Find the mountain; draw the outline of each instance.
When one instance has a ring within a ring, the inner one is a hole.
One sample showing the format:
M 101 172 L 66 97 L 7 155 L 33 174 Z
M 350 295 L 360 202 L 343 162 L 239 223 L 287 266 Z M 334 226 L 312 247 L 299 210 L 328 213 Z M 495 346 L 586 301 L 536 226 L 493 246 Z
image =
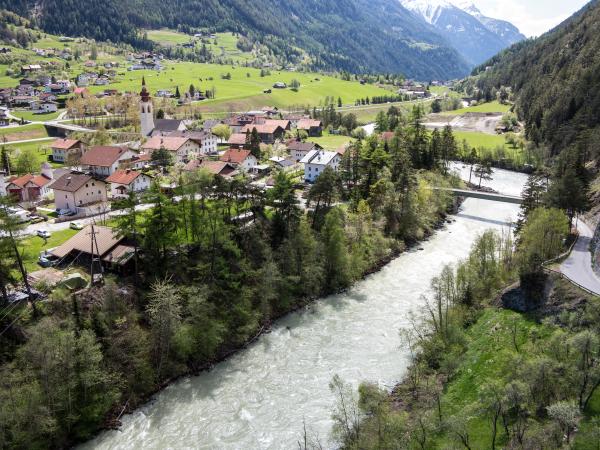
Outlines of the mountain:
M 494 90 L 503 86 L 512 88 L 516 101 L 515 108 L 521 119 L 525 119 L 527 139 L 547 148 L 552 156 L 572 147 L 584 153 L 587 160 L 600 156 L 600 34 L 596 31 L 600 20 L 600 2 L 594 0 L 573 16 L 541 37 L 519 43 L 502 52 L 475 69 L 473 78 L 465 81 L 469 89 L 474 89 L 487 98 L 493 97 Z
M 353 72 L 399 72 L 409 77 L 420 79 L 445 79 L 463 76 L 470 71 L 467 62 L 430 26 L 418 20 L 395 0 L 252 0 L 176 0 L 169 2 L 157 0 L 13 0 L 0 0 L 0 7 L 13 11 L 33 20 L 42 29 L 53 33 L 130 43 L 139 47 L 150 45 L 140 32 L 144 28 L 170 27 L 199 27 L 217 31 L 234 31 L 267 45 L 276 54 L 283 55 L 290 61 L 300 57 L 299 47 L 311 56 L 311 68 L 342 70 Z
M 441 35 L 473 66 L 477 65 L 519 40 L 524 38 L 514 26 L 507 22 L 486 17 L 472 4 L 467 4 L 464 9 L 453 4 L 446 0 L 400 0 L 403 6 L 414 13 L 418 17 L 436 28 Z
M 504 42 L 505 46 L 509 46 L 518 42 L 526 39 L 526 36 L 521 33 L 518 28 L 509 22 L 504 20 L 496 19 L 484 16 L 478 8 L 473 3 L 467 2 L 458 5 L 461 9 L 477 19 L 491 31 L 499 37 Z

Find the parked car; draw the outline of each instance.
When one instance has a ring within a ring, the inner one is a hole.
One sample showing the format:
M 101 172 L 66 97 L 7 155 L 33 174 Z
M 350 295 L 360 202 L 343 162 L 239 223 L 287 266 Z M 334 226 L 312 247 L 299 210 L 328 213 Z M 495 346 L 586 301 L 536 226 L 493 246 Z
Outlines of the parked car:
M 84 224 L 82 222 L 78 221 L 74 221 L 70 223 L 70 228 L 74 230 L 81 230 L 84 228 Z
M 30 221 L 31 224 L 39 223 L 44 221 L 46 220 L 48 220 L 43 217 L 39 216 L 31 216 Z
M 42 238 L 47 239 L 51 237 L 51 233 L 48 230 L 42 229 L 36 231 L 37 236 L 41 237 Z
M 39 256 L 38 263 L 41 267 L 45 268 L 52 267 L 58 264 L 59 260 L 59 258 L 51 254 L 46 250 L 42 250 L 44 251 L 41 251 Z
M 57 209 L 56 211 L 59 216 L 71 216 L 76 214 L 76 213 L 69 209 Z

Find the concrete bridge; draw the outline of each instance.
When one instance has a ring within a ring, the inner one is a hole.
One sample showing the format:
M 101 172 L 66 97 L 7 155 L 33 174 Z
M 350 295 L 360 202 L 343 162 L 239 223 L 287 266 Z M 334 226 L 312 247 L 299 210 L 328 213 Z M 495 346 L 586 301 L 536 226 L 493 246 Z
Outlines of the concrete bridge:
M 47 131 L 49 136 L 58 137 L 66 137 L 67 134 L 71 132 L 95 132 L 96 130 L 91 129 L 69 123 L 54 122 L 44 122 L 44 125 Z
M 481 199 L 500 202 L 516 204 L 521 204 L 523 200 L 521 196 L 514 196 L 503 194 L 492 193 L 479 191 L 461 189 L 453 188 L 447 188 L 433 187 L 434 190 L 445 191 L 452 192 L 454 196 L 461 197 L 468 197 Z

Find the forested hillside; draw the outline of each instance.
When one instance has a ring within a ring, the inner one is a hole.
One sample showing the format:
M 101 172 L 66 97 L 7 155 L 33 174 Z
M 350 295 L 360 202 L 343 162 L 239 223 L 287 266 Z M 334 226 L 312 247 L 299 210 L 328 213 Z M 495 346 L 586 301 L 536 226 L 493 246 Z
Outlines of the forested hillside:
M 576 145 L 587 160 L 598 155 L 600 136 L 600 37 L 597 30 L 600 19 L 600 2 L 593 1 L 575 15 L 551 31 L 537 39 L 516 44 L 493 58 L 474 71 L 475 78 L 473 86 L 480 89 L 482 97 L 491 97 L 493 90 L 504 86 L 512 88 L 515 93 L 516 109 L 521 119 L 525 119 L 527 138 L 538 144 L 546 144 L 554 156 L 564 149 Z
M 313 68 L 345 70 L 354 72 L 393 71 L 420 79 L 451 78 L 465 75 L 468 69 L 464 60 L 429 26 L 418 21 L 395 0 L 284 0 L 247 2 L 239 0 L 179 0 L 172 2 L 153 0 L 108 0 L 104 2 L 64 0 L 0 0 L 0 6 L 34 20 L 43 30 L 57 34 L 91 37 L 95 39 L 128 42 L 140 48 L 151 45 L 139 30 L 143 28 L 171 27 L 207 28 L 213 31 L 234 31 L 245 35 L 252 40 L 258 40 L 270 47 L 275 54 L 288 56 L 291 61 L 299 55 L 298 46 L 308 52 L 311 57 Z

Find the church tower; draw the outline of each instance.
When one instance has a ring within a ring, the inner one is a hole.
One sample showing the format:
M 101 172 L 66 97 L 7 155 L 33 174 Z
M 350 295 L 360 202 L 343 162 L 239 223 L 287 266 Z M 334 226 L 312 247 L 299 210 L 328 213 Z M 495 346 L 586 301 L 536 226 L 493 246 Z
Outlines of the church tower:
M 140 93 L 140 111 L 141 133 L 143 137 L 149 136 L 154 129 L 153 108 L 152 102 L 149 94 L 146 88 L 144 77 L 142 80 L 142 89 Z

